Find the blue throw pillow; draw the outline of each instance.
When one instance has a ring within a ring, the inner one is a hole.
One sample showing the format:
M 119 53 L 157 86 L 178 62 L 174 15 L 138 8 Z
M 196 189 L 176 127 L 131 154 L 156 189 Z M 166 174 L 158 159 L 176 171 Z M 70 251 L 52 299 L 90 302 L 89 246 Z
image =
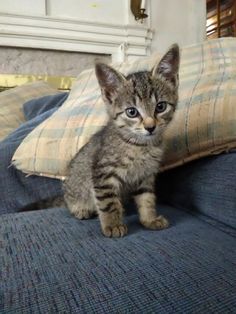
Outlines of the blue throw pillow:
M 24 138 L 38 125 L 50 116 L 66 99 L 68 95 L 67 92 L 53 96 L 47 96 L 36 100 L 32 100 L 30 105 L 25 106 L 25 113 L 28 118 L 35 117 L 23 124 L 0 143 L 0 210 L 0 214 L 14 212 L 18 211 L 31 204 L 43 199 L 57 196 L 62 194 L 61 181 L 54 179 L 36 176 L 27 176 L 20 171 L 11 166 L 11 159 L 16 149 Z M 37 107 L 37 110 L 31 110 L 30 106 L 33 108 Z
M 46 96 L 28 101 L 23 105 L 23 110 L 25 117 L 26 121 L 32 119 L 49 110 L 59 108 L 67 98 L 68 97 L 68 93 L 59 93 L 59 94 L 48 96 Z

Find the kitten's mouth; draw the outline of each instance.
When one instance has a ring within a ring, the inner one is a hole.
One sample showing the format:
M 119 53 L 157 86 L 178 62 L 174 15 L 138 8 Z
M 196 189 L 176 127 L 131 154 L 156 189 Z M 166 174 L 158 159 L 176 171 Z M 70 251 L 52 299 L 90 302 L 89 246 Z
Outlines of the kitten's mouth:
M 142 132 L 144 131 L 138 132 L 136 131 L 135 133 L 131 132 L 126 133 L 125 131 L 122 136 L 128 143 L 139 145 L 143 145 L 145 146 L 150 144 L 154 144 L 157 142 L 159 142 L 158 130 L 153 131 L 155 132 Z
M 151 138 L 157 135 L 156 134 L 155 132 L 149 133 L 151 132 L 148 132 L 144 134 L 144 137 L 147 138 Z

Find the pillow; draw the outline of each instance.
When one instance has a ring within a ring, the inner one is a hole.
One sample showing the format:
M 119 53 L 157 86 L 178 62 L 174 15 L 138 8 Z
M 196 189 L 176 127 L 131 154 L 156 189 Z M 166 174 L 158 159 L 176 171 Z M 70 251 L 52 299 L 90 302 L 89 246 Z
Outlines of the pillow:
M 13 157 L 12 162 L 18 169 L 30 174 L 34 174 L 63 179 L 66 174 L 67 166 L 70 161 L 79 149 L 85 145 L 93 134 L 106 124 L 107 120 L 107 116 L 105 106 L 101 98 L 100 89 L 97 82 L 94 69 L 84 71 L 79 75 L 70 92 L 68 99 L 58 111 L 33 131 L 24 140 L 16 151 Z M 156 63 L 159 57 L 156 53 L 154 56 L 133 62 L 128 62 L 114 65 L 116 68 L 126 75 L 136 71 L 151 70 Z
M 43 113 L 52 109 L 58 109 L 64 102 L 67 98 L 68 96 L 68 92 L 62 92 L 53 95 L 45 96 L 35 99 L 33 99 L 27 102 L 23 105 L 23 110 L 26 120 L 30 120 L 35 118 Z
M 162 170 L 173 168 L 190 161 L 206 156 L 219 154 L 223 152 L 227 152 L 231 149 L 236 147 L 236 38 L 223 38 L 219 39 L 206 41 L 199 45 L 195 45 L 182 50 L 182 59 L 180 71 L 180 85 L 178 109 L 170 127 L 166 133 L 166 151 Z
M 62 195 L 61 181 L 59 180 L 36 176 L 26 176 L 20 171 L 19 171 L 14 167 L 9 167 L 14 152 L 24 138 L 37 126 L 57 110 L 61 103 L 66 100 L 68 93 L 60 93 L 52 96 L 48 96 L 37 99 L 31 101 L 31 107 L 34 108 L 36 107 L 41 108 L 41 113 L 32 119 L 24 123 L 10 134 L 4 140 L 0 142 L 0 189 L 1 193 L 0 202 L 0 215 L 12 212 L 16 212 L 26 207 L 43 199 L 51 198 Z
M 177 166 L 197 158 L 226 151 L 236 146 L 236 38 L 222 38 L 220 39 L 206 41 L 201 44 L 190 46 L 182 49 L 182 53 L 180 69 L 180 79 L 179 102 L 175 116 L 165 136 L 166 152 L 163 164 L 163 170 Z M 61 178 L 66 175 L 67 166 L 71 159 L 82 146 L 89 140 L 93 133 L 97 132 L 107 121 L 104 105 L 100 96 L 100 92 L 93 69 L 81 73 L 72 89 L 67 101 L 56 113 L 33 131 L 22 143 L 14 154 L 13 161 L 17 168 L 27 173 L 39 174 Z M 126 75 L 132 72 L 143 70 L 150 70 L 160 57 L 155 53 L 152 57 L 136 61 L 132 63 L 124 63 L 114 67 Z
M 27 101 L 31 99 L 40 97 L 46 95 L 54 94 L 58 91 L 54 88 L 53 88 L 46 83 L 42 81 L 30 83 L 24 85 L 7 90 L 0 93 L 0 141 L 4 138 L 25 121 L 24 114 L 22 108 L 23 104 Z

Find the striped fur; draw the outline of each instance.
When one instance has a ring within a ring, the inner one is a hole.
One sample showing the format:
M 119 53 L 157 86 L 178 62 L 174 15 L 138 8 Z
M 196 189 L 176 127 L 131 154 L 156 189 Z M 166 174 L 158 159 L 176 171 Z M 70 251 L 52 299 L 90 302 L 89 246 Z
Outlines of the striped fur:
M 122 197 L 129 194 L 133 196 L 137 204 L 141 223 L 147 228 L 160 229 L 167 227 L 168 223 L 164 217 L 156 215 L 155 206 L 154 181 L 159 168 L 162 156 L 162 137 L 165 130 L 174 113 L 178 98 L 178 86 L 179 50 L 178 45 L 173 45 L 152 72 L 140 72 L 132 74 L 125 78 L 121 73 L 104 64 L 97 64 L 96 69 L 96 74 L 107 109 L 109 118 L 107 125 L 99 132 L 93 136 L 89 142 L 82 148 L 72 161 L 69 168 L 69 174 L 64 183 L 65 201 L 70 211 L 79 219 L 88 218 L 98 213 L 103 234 L 109 237 L 117 237 L 124 236 L 127 232 L 127 227 L 123 221 L 123 212 Z M 130 117 L 129 108 L 138 114 L 134 117 Z M 165 103 L 163 112 L 159 112 Z

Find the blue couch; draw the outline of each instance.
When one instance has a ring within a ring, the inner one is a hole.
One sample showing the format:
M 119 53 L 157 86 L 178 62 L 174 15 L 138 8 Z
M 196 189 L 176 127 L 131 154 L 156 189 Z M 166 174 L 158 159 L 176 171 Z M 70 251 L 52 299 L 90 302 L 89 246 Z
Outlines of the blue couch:
M 23 211 L 20 206 L 25 204 L 12 186 L 12 181 L 14 177 L 14 187 L 20 184 L 24 199 L 28 202 L 40 197 L 49 190 L 56 194 L 61 194 L 61 185 L 59 181 L 35 177 L 26 177 L 12 167 L 7 170 L 8 174 L 1 178 L 0 227 L 0 313 L 158 313 L 236 313 L 236 155 L 236 151 L 231 153 L 205 158 L 161 174 L 157 180 L 158 210 L 169 218 L 171 224 L 168 229 L 160 231 L 151 231 L 143 228 L 139 223 L 137 215 L 129 204 L 126 218 L 129 229 L 128 235 L 120 239 L 109 239 L 102 236 L 97 218 L 81 222 L 76 219 L 64 208 L 55 208 L 33 211 Z M 9 159 L 18 143 L 15 136 L 11 135 L 0 146 L 0 159 L 5 151 Z M 25 132 L 21 129 L 16 132 L 21 140 L 29 130 Z M 8 202 L 5 195 L 9 195 Z

